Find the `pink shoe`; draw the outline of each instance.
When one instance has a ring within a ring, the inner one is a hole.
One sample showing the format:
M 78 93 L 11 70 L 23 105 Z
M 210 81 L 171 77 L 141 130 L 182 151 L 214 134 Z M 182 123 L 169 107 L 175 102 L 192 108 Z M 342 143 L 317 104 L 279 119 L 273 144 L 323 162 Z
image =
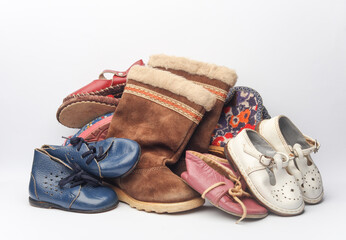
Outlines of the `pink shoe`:
M 208 154 L 203 154 L 193 151 L 186 151 L 186 163 L 187 171 L 182 173 L 181 177 L 194 189 L 202 195 L 202 198 L 206 198 L 215 206 L 223 211 L 235 216 L 241 217 L 237 222 L 237 223 L 246 218 L 263 218 L 267 216 L 267 209 L 258 204 L 255 200 L 251 198 L 250 194 L 245 191 L 245 185 L 239 180 L 240 178 L 229 165 L 227 160 Z

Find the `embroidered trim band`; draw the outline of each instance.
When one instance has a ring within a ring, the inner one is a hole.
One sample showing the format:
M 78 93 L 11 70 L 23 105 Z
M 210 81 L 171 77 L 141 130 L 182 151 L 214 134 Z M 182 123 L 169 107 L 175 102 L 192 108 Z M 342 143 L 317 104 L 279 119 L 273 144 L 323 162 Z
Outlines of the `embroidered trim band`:
M 124 92 L 138 96 L 154 102 L 170 109 L 182 115 L 197 124 L 200 122 L 203 116 L 201 113 L 189 106 L 177 100 L 163 95 L 154 91 L 141 87 L 131 84 L 127 84 L 125 88 Z
M 194 83 L 202 86 L 207 90 L 215 95 L 216 98 L 223 102 L 225 102 L 228 92 L 222 89 L 211 85 L 198 82 L 194 81 Z

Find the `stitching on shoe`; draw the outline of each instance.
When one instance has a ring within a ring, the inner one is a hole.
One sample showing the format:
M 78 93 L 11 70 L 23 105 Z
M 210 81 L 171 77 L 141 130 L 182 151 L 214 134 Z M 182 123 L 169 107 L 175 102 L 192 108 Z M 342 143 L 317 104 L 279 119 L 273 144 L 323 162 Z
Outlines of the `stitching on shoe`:
M 155 171 L 159 170 L 163 168 L 166 168 L 166 166 L 160 166 L 158 167 L 146 168 L 132 170 L 134 171 L 131 173 L 137 173 L 148 172 Z
M 186 104 L 183 103 L 178 100 L 175 99 L 161 94 L 151 90 L 147 89 L 146 88 L 137 86 L 133 84 L 128 84 L 127 86 L 130 88 L 134 88 L 145 92 L 150 94 L 156 95 L 161 98 L 168 101 L 173 102 L 179 106 L 182 107 L 186 108 L 193 113 L 198 116 L 202 118 L 204 116 L 200 112 L 195 109 L 191 107 Z M 128 89 L 127 87 L 126 89 Z
M 37 149 L 34 149 L 46 155 L 52 159 L 53 160 L 60 163 L 61 164 L 68 168 L 72 170 L 72 168 L 64 162 L 58 158 L 55 157 L 51 155 L 44 149 L 35 148 Z
M 185 104 L 184 104 L 177 100 L 147 89 L 133 85 L 128 84 L 125 89 L 124 92 L 130 94 L 135 95 L 156 103 L 162 106 L 172 110 L 187 118 L 197 124 L 200 122 L 203 116 L 202 114 L 193 108 Z
M 90 95 L 94 96 L 100 94 L 102 96 L 101 94 L 108 91 L 114 90 L 118 88 L 120 88 L 126 85 L 126 83 L 123 83 L 115 86 L 111 86 L 104 89 L 102 89 L 98 91 L 89 92 L 83 93 L 74 94 L 67 97 L 62 101 L 65 101 L 70 100 L 70 99 L 82 96 L 90 96 Z
M 100 167 L 98 162 L 94 157 L 94 160 L 96 163 L 98 167 L 99 173 L 100 178 L 103 178 L 103 176 L 102 176 Z
M 39 200 L 39 198 L 37 194 L 36 186 L 36 182 L 35 178 L 31 172 L 32 179 L 33 177 L 34 185 L 34 189 L 36 198 Z
M 70 209 L 72 205 L 76 200 L 79 196 L 81 191 L 81 187 L 80 185 L 79 190 L 77 196 L 73 199 L 69 206 L 69 210 Z
M 216 87 L 212 85 L 201 83 L 202 82 L 193 81 L 194 83 L 202 86 L 207 90 L 215 95 L 217 99 L 221 100 L 219 101 L 225 102 L 227 95 L 228 92 L 220 88 Z
M 68 106 L 80 103 L 97 103 L 102 105 L 113 106 L 111 107 L 116 107 L 116 105 L 112 105 L 108 103 L 104 103 L 96 101 L 88 100 L 84 100 L 82 101 L 74 102 L 65 106 L 61 111 L 61 112 Z

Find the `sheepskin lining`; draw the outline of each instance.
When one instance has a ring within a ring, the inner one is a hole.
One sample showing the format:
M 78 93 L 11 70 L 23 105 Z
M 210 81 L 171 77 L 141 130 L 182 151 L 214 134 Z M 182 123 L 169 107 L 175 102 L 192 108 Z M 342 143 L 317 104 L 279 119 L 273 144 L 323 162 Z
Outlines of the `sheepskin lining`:
M 148 65 L 152 67 L 161 67 L 167 69 L 181 70 L 189 73 L 204 76 L 206 76 L 211 79 L 216 79 L 221 81 L 227 84 L 232 87 L 234 86 L 237 80 L 237 75 L 235 71 L 226 67 L 197 61 L 181 57 L 169 56 L 162 54 L 154 55 L 149 57 Z
M 228 175 L 235 176 L 232 170 L 229 169 L 224 166 L 219 162 L 221 162 L 225 163 L 225 160 L 221 158 L 214 156 L 213 156 L 209 154 L 205 155 L 198 152 L 192 151 L 187 151 L 191 154 L 195 156 L 196 156 L 202 160 L 208 165 L 220 174 L 229 178 Z
M 210 111 L 214 105 L 216 101 L 215 95 L 211 93 L 203 87 L 193 83 L 194 82 L 189 81 L 182 77 L 176 75 L 169 72 L 148 67 L 140 66 L 136 65 L 131 68 L 128 74 L 128 79 L 130 79 L 159 88 L 165 89 L 175 94 L 186 97 L 189 100 L 195 103 L 204 107 L 206 111 Z

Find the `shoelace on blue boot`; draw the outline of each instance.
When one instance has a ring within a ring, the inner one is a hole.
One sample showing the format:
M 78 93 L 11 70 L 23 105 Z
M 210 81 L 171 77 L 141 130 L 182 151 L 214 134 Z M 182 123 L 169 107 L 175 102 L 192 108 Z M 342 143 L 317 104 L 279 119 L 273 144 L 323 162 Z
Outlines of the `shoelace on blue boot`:
M 94 187 L 99 186 L 101 185 L 101 181 L 98 179 L 92 176 L 83 170 L 82 170 L 78 164 L 74 163 L 73 163 L 70 165 L 73 171 L 73 173 L 67 177 L 62 179 L 59 181 L 59 185 L 61 188 L 66 185 L 66 184 L 71 183 L 70 188 L 72 188 L 79 185 L 88 185 Z
M 104 150 L 102 146 L 100 146 L 98 150 L 98 154 L 96 154 L 97 149 L 93 146 L 91 146 L 82 138 L 78 137 L 74 137 L 70 139 L 70 142 L 72 146 L 77 147 L 77 151 L 80 151 L 80 149 L 83 143 L 87 145 L 89 149 L 89 151 L 85 152 L 82 154 L 82 158 L 84 158 L 88 157 L 86 161 L 87 164 L 89 165 L 92 161 L 94 158 L 98 161 L 100 161 L 105 158 L 106 154 L 106 152 L 104 152 Z

